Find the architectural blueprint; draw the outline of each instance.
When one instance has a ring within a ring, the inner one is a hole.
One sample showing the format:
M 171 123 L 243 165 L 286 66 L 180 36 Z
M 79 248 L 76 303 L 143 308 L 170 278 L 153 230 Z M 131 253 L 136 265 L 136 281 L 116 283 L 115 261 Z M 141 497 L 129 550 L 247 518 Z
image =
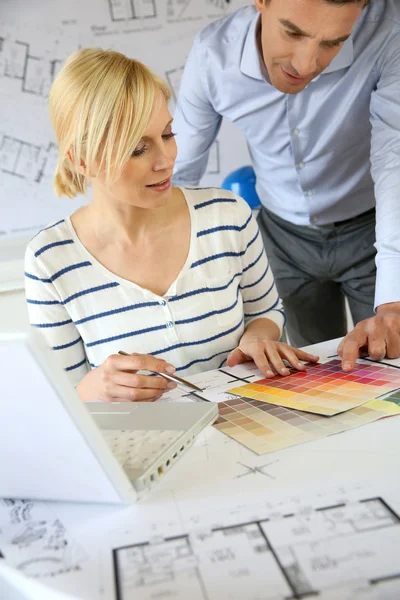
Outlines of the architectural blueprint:
M 28 237 L 50 222 L 72 212 L 87 199 L 82 197 L 73 200 L 56 198 L 52 189 L 52 179 L 57 158 L 57 150 L 48 117 L 47 103 L 49 90 L 65 59 L 78 48 L 88 46 L 112 48 L 144 62 L 168 82 L 172 91 L 171 111 L 173 111 L 177 96 L 184 64 L 195 34 L 210 22 L 248 4 L 247 0 L 87 0 L 83 3 L 75 0 L 66 3 L 61 0 L 2 0 L 0 7 L 0 83 L 1 87 L 0 108 L 2 119 L 0 126 L 0 184 L 2 191 L 0 214 L 0 240 L 12 237 Z M 211 148 L 207 172 L 202 182 L 206 185 L 220 185 L 225 175 L 232 170 L 249 162 L 247 148 L 241 133 L 230 124 L 224 123 L 217 141 Z
M 9 548 L 7 556 L 21 572 L 30 577 L 37 578 L 50 578 L 82 570 L 87 560 L 84 550 L 69 536 L 62 522 L 56 517 L 52 518 L 42 504 L 28 501 L 0 499 L 0 510 L 1 536 L 7 538 L 9 542 Z
M 400 593 L 400 498 L 389 489 L 381 488 L 383 495 L 374 495 L 367 484 L 348 484 L 335 488 L 314 488 L 283 493 L 253 493 L 250 501 L 238 497 L 222 502 L 208 500 L 215 510 L 202 510 L 201 497 L 194 505 L 168 490 L 137 507 L 125 508 L 70 505 L 15 501 L 3 501 L 0 507 L 0 548 L 4 560 L 25 575 L 58 590 L 86 600 L 152 600 L 158 598 L 205 600 L 281 600 L 317 597 L 326 600 L 398 600 Z
M 400 592 L 399 551 L 400 545 L 400 517 L 380 498 L 371 498 L 352 503 L 315 508 L 307 507 L 281 517 L 236 524 L 225 527 L 131 545 L 115 549 L 113 554 L 118 596 L 119 600 L 131 600 L 138 598 L 149 600 L 160 597 L 200 600 L 218 600 L 222 598 L 280 600 L 286 598 L 306 598 L 322 594 L 340 586 L 361 590 L 389 582 L 396 582 Z

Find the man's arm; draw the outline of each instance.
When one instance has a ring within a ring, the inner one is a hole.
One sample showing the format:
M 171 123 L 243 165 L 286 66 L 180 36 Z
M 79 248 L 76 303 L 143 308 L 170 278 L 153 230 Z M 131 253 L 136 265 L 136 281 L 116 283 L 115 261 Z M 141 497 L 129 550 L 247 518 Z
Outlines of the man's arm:
M 197 185 L 204 174 L 207 166 L 209 151 L 218 134 L 222 118 L 214 109 L 211 102 L 205 74 L 206 67 L 204 53 L 199 36 L 197 36 L 187 60 L 182 78 L 177 105 L 174 116 L 174 130 L 177 134 L 178 156 L 176 162 L 173 180 L 175 185 Z
M 342 358 L 342 365 L 345 370 L 352 369 L 359 354 L 367 352 L 374 360 L 382 360 L 385 356 L 396 358 L 400 356 L 400 33 L 391 41 L 383 64 L 377 65 L 382 72 L 376 89 L 371 96 L 371 123 L 372 127 L 371 150 L 371 171 L 375 185 L 376 209 L 376 223 L 377 273 L 375 298 L 376 316 L 358 323 L 352 332 L 347 335 L 337 349 Z

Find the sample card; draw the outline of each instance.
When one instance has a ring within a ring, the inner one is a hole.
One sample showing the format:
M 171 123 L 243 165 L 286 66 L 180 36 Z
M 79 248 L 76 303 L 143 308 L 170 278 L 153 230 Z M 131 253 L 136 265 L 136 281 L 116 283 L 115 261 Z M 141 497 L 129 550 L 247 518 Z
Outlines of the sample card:
M 332 417 L 328 417 L 286 408 L 260 401 L 242 398 L 227 401 L 219 404 L 219 419 L 213 424 L 216 428 L 258 454 L 262 454 L 324 437 L 370 423 L 384 417 L 400 414 L 400 393 L 398 390 L 385 399 L 375 399 L 344 413 Z
M 249 383 L 228 391 L 239 396 L 253 399 L 258 401 L 321 415 L 332 416 L 352 409 L 378 397 L 400 388 L 400 370 L 389 367 L 384 367 L 373 364 L 357 364 L 354 370 L 349 373 L 342 371 L 341 362 L 337 359 L 323 364 L 309 365 L 306 372 L 295 372 L 287 377 L 278 376 Z

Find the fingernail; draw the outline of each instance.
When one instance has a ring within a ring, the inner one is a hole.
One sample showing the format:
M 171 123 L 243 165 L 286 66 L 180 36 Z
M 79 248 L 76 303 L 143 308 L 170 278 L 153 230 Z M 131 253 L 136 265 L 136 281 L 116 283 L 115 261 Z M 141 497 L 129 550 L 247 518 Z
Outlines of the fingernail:
M 165 368 L 165 371 L 170 374 L 171 374 L 175 373 L 176 369 L 176 368 L 171 365 L 167 365 Z
M 343 368 L 346 369 L 351 369 L 351 364 L 350 362 L 346 362 L 343 364 Z
M 274 373 L 271 371 L 267 371 L 266 374 L 266 376 L 270 377 L 274 376 Z
M 297 363 L 297 367 L 303 367 L 304 366 L 303 363 L 299 362 Z
M 175 389 L 177 386 L 178 385 L 174 382 L 168 382 L 166 387 L 169 389 Z
M 288 369 L 284 368 L 282 368 L 281 371 L 282 374 L 288 375 L 291 372 Z

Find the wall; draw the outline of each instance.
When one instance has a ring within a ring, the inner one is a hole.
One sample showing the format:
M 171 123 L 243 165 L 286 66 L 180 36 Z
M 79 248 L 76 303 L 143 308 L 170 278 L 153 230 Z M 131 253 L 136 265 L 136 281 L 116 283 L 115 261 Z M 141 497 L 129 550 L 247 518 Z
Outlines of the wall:
M 47 113 L 47 95 L 52 82 L 66 57 L 79 47 L 92 46 L 115 49 L 141 60 L 168 81 L 176 98 L 184 63 L 195 33 L 209 22 L 250 3 L 246 0 L 1 0 L 0 5 L 0 200 L 0 288 L 8 287 L 11 279 L 21 280 L 21 260 L 25 243 L 39 229 L 51 221 L 73 212 L 85 199 L 56 199 L 52 190 L 52 179 L 57 153 Z M 217 141 L 211 151 L 207 173 L 202 182 L 206 185 L 219 185 L 226 174 L 249 161 L 246 145 L 240 133 L 231 125 L 224 123 Z

